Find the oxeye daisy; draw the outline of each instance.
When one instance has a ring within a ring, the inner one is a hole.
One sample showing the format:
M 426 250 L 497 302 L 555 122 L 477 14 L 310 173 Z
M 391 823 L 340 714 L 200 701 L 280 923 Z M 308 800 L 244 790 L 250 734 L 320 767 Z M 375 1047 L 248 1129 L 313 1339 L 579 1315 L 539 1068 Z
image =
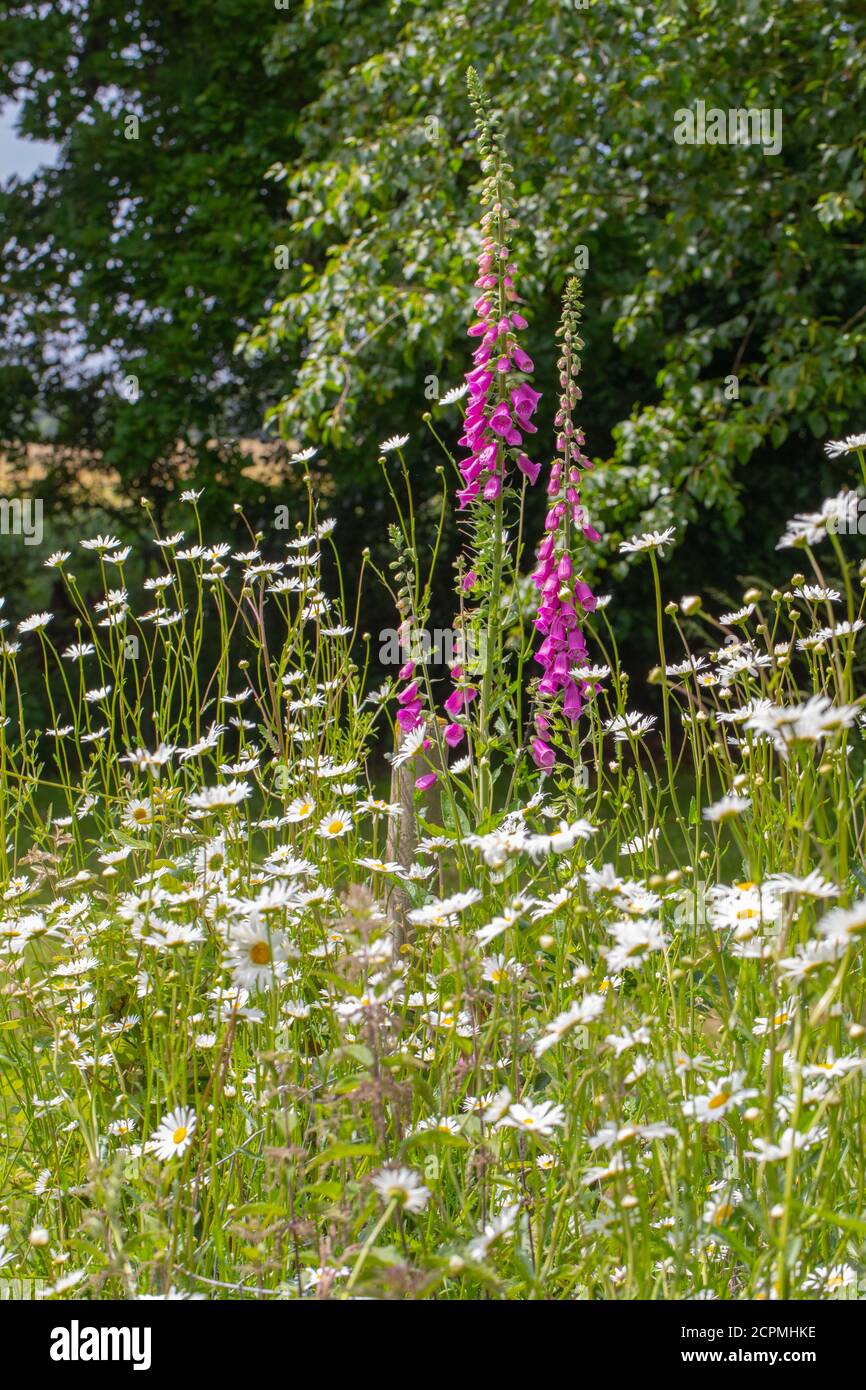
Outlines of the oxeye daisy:
M 418 1175 L 411 1169 L 404 1167 L 382 1168 L 371 1180 L 372 1185 L 381 1199 L 387 1203 L 394 1202 L 405 1211 L 419 1213 L 424 1210 L 431 1196 L 430 1190 L 422 1183 Z
M 96 537 L 81 540 L 80 544 L 83 549 L 101 552 L 105 552 L 117 549 L 121 543 L 118 537 L 98 535 Z
M 188 1107 L 179 1107 L 169 1113 L 163 1120 L 151 1136 L 150 1145 L 154 1154 L 162 1161 L 167 1161 L 174 1157 L 181 1157 L 190 1145 L 197 1123 L 194 1111 Z
M 148 825 L 153 821 L 155 813 L 151 801 L 147 799 L 134 799 L 127 803 L 122 816 L 122 824 L 129 829 L 134 829 L 138 827 Z
M 533 1133 L 543 1137 L 548 1137 L 565 1122 L 565 1112 L 563 1106 L 549 1101 L 544 1101 L 536 1105 L 515 1102 L 511 1104 L 507 1112 L 498 1122 L 499 1127 L 510 1127 L 526 1133 Z
M 128 1117 L 111 1122 L 108 1127 L 108 1133 L 114 1137 L 122 1138 L 126 1138 L 135 1133 L 137 1128 L 136 1121 Z
M 742 1106 L 746 1100 L 757 1096 L 759 1092 L 754 1088 L 743 1088 L 744 1073 L 740 1071 L 730 1074 L 719 1081 L 708 1091 L 682 1103 L 683 1114 L 702 1123 L 720 1120 L 731 1110 Z
M 409 441 L 409 435 L 394 435 L 382 442 L 379 447 L 381 453 L 387 453 L 401 449 Z
M 843 455 L 857 450 L 866 448 L 866 433 L 850 435 L 840 440 L 828 441 L 825 445 L 825 451 L 830 458 L 837 458 Z
M 251 795 L 252 789 L 248 783 L 233 781 L 225 784 L 205 789 L 198 793 L 191 793 L 187 798 L 187 804 L 193 814 L 202 815 L 213 811 L 230 808 L 238 805 Z
M 286 959 L 287 949 L 280 933 L 269 928 L 261 915 L 257 913 L 239 925 L 233 926 L 227 931 L 228 951 L 228 964 L 232 970 L 234 983 L 246 989 L 268 989 L 275 983 L 277 969 Z
M 31 615 L 18 623 L 17 627 L 19 632 L 24 634 L 43 629 L 53 620 L 53 614 L 43 611 Z
M 718 801 L 702 809 L 702 815 L 705 820 L 712 822 L 718 822 L 732 817 L 741 815 L 748 811 L 751 805 L 750 798 L 737 795 L 724 796 Z
M 317 835 L 324 839 L 334 839 L 343 837 L 353 829 L 353 822 L 351 816 L 344 812 L 335 811 L 327 815 L 323 816 L 317 828 Z
M 663 532 L 655 531 L 640 534 L 620 543 L 619 551 L 624 554 L 639 553 L 652 550 L 663 551 L 664 547 L 671 542 L 675 534 L 675 527 L 668 527 Z

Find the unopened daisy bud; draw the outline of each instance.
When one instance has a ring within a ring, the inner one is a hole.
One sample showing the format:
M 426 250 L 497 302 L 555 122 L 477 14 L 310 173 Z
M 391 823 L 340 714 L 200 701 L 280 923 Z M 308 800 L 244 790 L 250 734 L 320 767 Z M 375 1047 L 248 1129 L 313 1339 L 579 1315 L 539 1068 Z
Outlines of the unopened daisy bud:
M 547 932 L 539 937 L 539 945 L 542 949 L 547 951 L 552 950 L 555 946 L 555 938 Z
M 48 1230 L 42 1227 L 33 1227 L 30 1232 L 28 1238 L 30 1246 L 39 1247 L 43 1247 L 47 1245 L 50 1238 Z
M 632 1209 L 638 1205 L 638 1199 L 632 1195 L 627 1195 L 622 1200 L 620 1204 L 622 1208 L 628 1210 Z
M 700 596 L 694 595 L 686 595 L 680 601 L 680 609 L 685 616 L 690 616 L 700 611 L 702 607 L 702 600 Z
M 851 1040 L 858 1040 L 866 1034 L 866 1027 L 858 1023 L 852 1023 L 848 1029 L 848 1035 Z
M 662 875 L 655 873 L 648 879 L 650 887 L 654 888 L 659 886 L 665 881 Z
M 667 616 L 671 616 L 675 615 L 679 609 L 675 602 L 671 601 L 666 605 L 664 610 Z
M 790 582 L 791 589 L 803 586 L 806 582 L 806 577 L 802 574 L 798 572 L 798 573 L 792 576 Z
M 774 589 L 771 594 L 771 599 L 777 603 L 781 600 L 782 596 L 782 592 L 778 589 Z
M 769 1216 L 775 1220 L 779 1220 L 783 1218 L 785 1213 L 785 1206 L 781 1203 L 776 1203 L 770 1210 Z
M 752 1124 L 761 1119 L 761 1112 L 759 1108 L 753 1106 L 748 1108 L 744 1113 L 743 1118 L 747 1123 Z
M 668 872 L 665 876 L 665 881 L 670 884 L 674 884 L 680 881 L 681 875 L 680 871 L 677 869 Z
M 761 589 L 750 587 L 743 595 L 743 601 L 745 604 L 756 603 L 763 597 Z
M 663 673 L 660 666 L 656 666 L 649 671 L 647 678 L 647 683 L 651 685 L 657 685 L 662 683 Z

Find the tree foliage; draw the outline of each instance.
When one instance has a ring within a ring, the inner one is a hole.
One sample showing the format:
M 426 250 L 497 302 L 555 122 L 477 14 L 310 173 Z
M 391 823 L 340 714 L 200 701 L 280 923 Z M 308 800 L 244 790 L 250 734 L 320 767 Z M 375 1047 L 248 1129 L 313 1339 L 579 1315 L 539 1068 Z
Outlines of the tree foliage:
M 866 325 L 863 230 L 865 17 L 860 5 L 766 0 L 670 0 L 663 4 L 480 0 L 468 10 L 462 0 L 317 0 L 284 8 L 238 0 L 148 0 L 132 9 L 112 0 L 47 7 L 33 1 L 8 5 L 0 29 L 4 58 L 0 94 L 22 99 L 24 131 L 60 143 L 58 164 L 0 194 L 5 231 L 0 437 L 24 438 L 51 417 L 60 440 L 102 450 L 134 489 L 170 486 L 173 442 L 185 439 L 219 477 L 227 438 L 262 421 L 323 450 L 345 499 L 373 489 L 377 440 L 409 428 L 420 471 L 432 460 L 417 418 L 463 372 L 479 177 L 464 86 L 466 63 L 476 63 L 504 114 L 523 227 L 522 274 L 539 377 L 553 376 L 553 331 L 562 284 L 575 269 L 584 276 L 587 347 L 583 425 L 598 463 L 588 500 L 610 538 L 675 517 L 749 565 L 753 542 L 773 543 L 772 499 L 814 500 L 821 437 L 860 428 Z M 768 108 L 782 112 L 783 148 L 676 144 L 677 113 L 702 101 L 716 108 Z M 134 407 L 121 390 L 127 373 L 141 380 Z M 140 139 L 124 139 L 124 116 L 139 115 Z
M 273 227 L 283 212 L 263 176 L 268 160 L 293 149 L 292 112 L 285 99 L 286 76 L 264 71 L 261 49 L 282 20 L 278 11 L 262 5 L 252 25 L 245 0 L 148 0 L 132 6 L 109 0 L 48 6 L 30 1 L 6 5 L 0 25 L 0 96 L 19 99 L 22 133 L 58 144 L 57 162 L 25 180 L 13 180 L 0 194 L 4 254 L 0 285 L 3 313 L 0 438 L 26 440 L 46 430 L 59 442 L 99 451 L 133 489 L 152 493 L 170 485 L 176 442 L 184 443 L 212 473 L 231 456 L 231 437 L 259 428 L 263 409 L 278 388 L 279 367 L 252 367 L 232 354 L 236 334 L 265 306 L 273 263 Z M 303 100 L 304 74 L 293 78 L 296 101 Z
M 281 64 L 315 31 L 325 58 L 321 92 L 298 121 L 299 158 L 272 171 L 287 191 L 293 260 L 276 303 L 246 340 L 250 351 L 290 350 L 297 362 L 294 381 L 274 412 L 289 429 L 361 454 L 372 433 L 412 427 L 431 375 L 450 386 L 462 369 L 478 174 L 464 94 L 465 63 L 476 62 L 503 112 L 517 181 L 535 352 L 551 341 L 558 297 L 570 269 L 585 270 L 587 356 L 585 418 L 591 448 L 612 458 L 596 475 L 594 495 L 600 521 L 619 533 L 675 516 L 682 523 L 710 516 L 724 530 L 740 523 L 745 488 L 762 493 L 810 481 L 825 435 L 860 427 L 866 336 L 862 215 L 866 137 L 863 126 L 866 19 L 860 6 L 713 1 L 658 5 L 510 3 L 411 5 L 333 2 L 306 6 L 271 41 L 271 62 Z M 720 109 L 765 108 L 782 112 L 782 150 L 771 156 L 759 146 L 676 144 L 677 113 L 702 101 Z

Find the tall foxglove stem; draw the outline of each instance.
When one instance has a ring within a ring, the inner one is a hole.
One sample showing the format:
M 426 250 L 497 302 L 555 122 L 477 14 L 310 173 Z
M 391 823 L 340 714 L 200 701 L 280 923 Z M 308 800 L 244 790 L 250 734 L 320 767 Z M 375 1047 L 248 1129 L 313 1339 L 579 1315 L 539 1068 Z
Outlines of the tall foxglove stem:
M 485 181 L 482 192 L 482 243 L 475 286 L 480 291 L 474 306 L 477 318 L 467 332 L 481 341 L 473 354 L 473 368 L 465 375 L 470 394 L 460 443 L 468 452 L 458 465 L 464 483 L 457 495 L 460 510 L 469 512 L 468 565 L 461 584 L 467 602 L 477 601 L 466 620 L 484 644 L 480 662 L 460 661 L 452 670 L 454 687 L 444 706 L 450 718 L 444 737 L 449 746 L 458 747 L 464 737 L 472 704 L 480 694 L 475 738 L 482 778 L 481 805 L 489 811 L 492 793 L 489 775 L 490 732 L 498 696 L 493 682 L 501 677 L 503 572 L 508 562 L 505 528 L 505 505 L 510 486 L 508 463 L 512 461 L 523 478 L 535 483 L 541 468 L 524 451 L 523 435 L 537 432 L 532 421 L 540 396 L 527 381 L 534 364 L 516 337 L 528 324 L 515 305 L 518 300 L 510 243 L 516 224 L 510 208 L 514 192 L 498 119 L 475 72 L 468 70 L 469 95 L 476 115 Z M 481 689 L 473 681 L 481 669 Z M 464 649 L 470 635 L 464 630 Z
M 557 457 L 552 464 L 547 490 L 550 502 L 545 522 L 545 535 L 538 547 L 533 581 L 540 597 L 534 626 L 543 639 L 534 657 L 543 670 L 536 687 L 535 736 L 531 742 L 532 757 L 540 768 L 550 768 L 556 760 L 550 741 L 556 719 L 563 718 L 573 729 L 591 687 L 579 674 L 588 657 L 581 625 L 583 615 L 594 610 L 597 602 L 588 584 L 582 579 L 577 560 L 578 545 L 583 539 L 598 540 L 600 535 L 591 525 L 579 498 L 580 474 L 592 464 L 583 452 L 584 434 L 573 422 L 573 412 L 582 395 L 577 380 L 581 365 L 579 353 L 584 344 L 578 335 L 582 303 L 579 280 L 571 278 L 564 293 L 562 320 L 556 335 L 562 340 L 559 362 L 560 403 L 555 419 Z

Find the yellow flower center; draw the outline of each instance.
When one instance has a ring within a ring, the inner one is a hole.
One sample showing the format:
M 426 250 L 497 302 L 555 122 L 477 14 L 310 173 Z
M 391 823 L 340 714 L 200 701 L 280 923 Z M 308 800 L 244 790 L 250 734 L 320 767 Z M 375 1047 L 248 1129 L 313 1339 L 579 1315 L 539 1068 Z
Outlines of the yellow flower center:
M 266 942 L 262 941 L 255 943 L 250 951 L 250 958 L 255 965 L 264 965 L 270 962 L 271 956 L 270 948 Z
M 708 1108 L 713 1110 L 722 1107 L 731 1097 L 731 1093 L 724 1091 L 719 1091 L 708 1103 Z
M 175 1145 L 180 1145 L 187 1136 L 188 1132 L 188 1128 L 185 1126 L 180 1126 L 173 1132 L 172 1141 Z
M 338 819 L 334 819 L 329 823 L 328 828 L 329 832 L 333 834 L 338 834 L 344 827 L 343 822 Z

